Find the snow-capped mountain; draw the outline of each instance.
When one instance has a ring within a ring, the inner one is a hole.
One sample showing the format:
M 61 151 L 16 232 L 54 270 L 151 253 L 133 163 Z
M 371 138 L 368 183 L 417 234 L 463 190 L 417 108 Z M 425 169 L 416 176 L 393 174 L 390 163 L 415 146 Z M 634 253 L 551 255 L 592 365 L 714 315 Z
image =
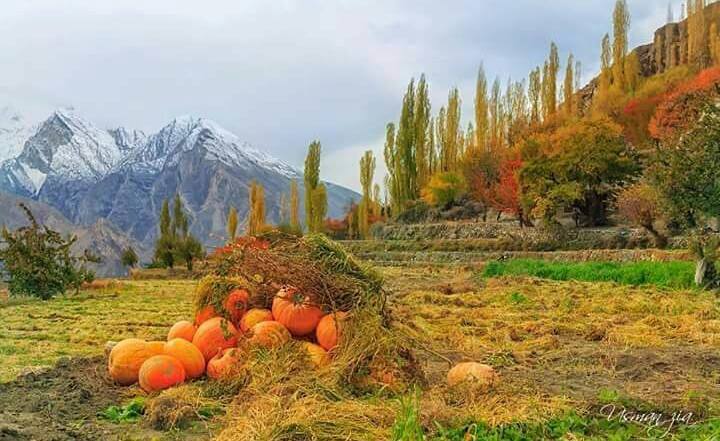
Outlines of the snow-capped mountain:
M 36 196 L 50 176 L 65 181 L 79 181 L 94 182 L 102 178 L 117 164 L 124 158 L 123 152 L 109 132 L 99 129 L 78 116 L 70 109 L 60 109 L 52 114 L 25 143 L 19 155 L 13 159 L 5 161 L 0 169 L 0 188 L 24 196 Z
M 10 107 L 7 106 L 0 109 L 0 163 L 6 160 L 18 156 L 22 150 L 25 142 L 37 129 L 37 127 L 27 122 L 21 114 Z
M 231 206 L 237 209 L 241 218 L 247 213 L 249 187 L 252 180 L 261 183 L 265 189 L 267 218 L 274 223 L 279 220 L 281 194 L 289 192 L 291 180 L 296 180 L 303 192 L 302 174 L 289 165 L 241 141 L 239 137 L 209 120 L 187 116 L 176 118 L 156 133 L 146 136 L 143 132 L 118 128 L 104 131 L 76 114 L 73 110 L 63 109 L 52 114 L 25 142 L 22 151 L 15 157 L 0 164 L 0 190 L 31 198 L 54 207 L 73 222 L 85 225 L 93 225 L 103 218 L 148 247 L 157 236 L 157 220 L 162 202 L 179 194 L 189 215 L 191 231 L 207 245 L 216 245 L 225 242 L 226 217 Z M 358 199 L 356 192 L 326 182 L 328 190 L 328 215 L 341 216 L 350 201 Z

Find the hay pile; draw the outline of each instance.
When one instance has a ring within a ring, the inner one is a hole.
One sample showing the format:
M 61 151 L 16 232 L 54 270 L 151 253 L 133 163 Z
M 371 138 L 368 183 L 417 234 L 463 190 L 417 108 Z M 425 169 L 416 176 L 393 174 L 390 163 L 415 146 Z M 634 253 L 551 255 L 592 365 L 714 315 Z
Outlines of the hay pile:
M 310 297 L 327 313 L 342 311 L 349 312 L 349 319 L 343 324 L 340 344 L 330 352 L 332 363 L 319 370 L 309 363 L 301 341 L 293 340 L 279 349 L 245 347 L 243 364 L 232 379 L 226 380 L 227 390 L 236 397 L 228 413 L 228 424 L 218 439 L 239 440 L 270 440 L 385 439 L 395 413 L 393 401 L 375 399 L 379 395 L 403 393 L 425 379 L 413 354 L 410 342 L 403 334 L 391 329 L 382 279 L 378 273 L 348 255 L 340 246 L 321 235 L 298 237 L 272 232 L 256 238 L 242 238 L 233 244 L 218 250 L 211 260 L 209 273 L 198 285 L 196 300 L 197 311 L 210 306 L 221 314 L 228 315 L 223 306 L 229 292 L 236 288 L 250 292 L 250 307 L 269 308 L 280 287 L 291 285 Z

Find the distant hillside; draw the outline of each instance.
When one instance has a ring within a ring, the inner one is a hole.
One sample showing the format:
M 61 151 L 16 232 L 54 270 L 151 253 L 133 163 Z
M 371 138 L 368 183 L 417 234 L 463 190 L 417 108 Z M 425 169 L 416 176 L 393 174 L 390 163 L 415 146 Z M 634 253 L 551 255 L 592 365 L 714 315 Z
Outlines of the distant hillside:
M 66 235 L 75 235 L 79 238 L 73 249 L 76 254 L 82 253 L 85 249 L 102 258 L 102 263 L 91 266 L 99 276 L 114 276 L 127 274 L 127 270 L 122 265 L 120 259 L 122 251 L 129 246 L 133 246 L 140 256 L 146 260 L 150 259 L 150 253 L 148 249 L 130 238 L 106 220 L 99 220 L 91 225 L 83 227 L 76 226 L 57 210 L 45 204 L 40 202 L 6 193 L 0 191 L 0 204 L 3 208 L 0 212 L 0 226 L 4 226 L 10 229 L 15 229 L 28 224 L 27 218 L 18 204 L 22 202 L 28 206 L 39 223 Z
M 162 201 L 179 194 L 188 213 L 191 232 L 209 247 L 225 243 L 226 218 L 231 206 L 237 208 L 241 220 L 247 216 L 249 187 L 254 180 L 265 188 L 266 212 L 269 223 L 279 221 L 281 195 L 288 192 L 292 180 L 297 181 L 303 193 L 302 173 L 286 163 L 254 148 L 212 121 L 193 117 L 177 117 L 157 133 L 150 135 L 122 128 L 107 130 L 100 129 L 70 109 L 60 109 L 52 115 L 26 140 L 18 155 L 0 163 L 0 190 L 42 202 L 56 208 L 73 223 L 90 226 L 104 218 L 134 239 L 151 248 L 157 234 L 157 221 Z M 350 202 L 359 198 L 356 192 L 328 183 L 328 216 L 341 217 Z M 301 216 L 304 211 L 301 197 Z

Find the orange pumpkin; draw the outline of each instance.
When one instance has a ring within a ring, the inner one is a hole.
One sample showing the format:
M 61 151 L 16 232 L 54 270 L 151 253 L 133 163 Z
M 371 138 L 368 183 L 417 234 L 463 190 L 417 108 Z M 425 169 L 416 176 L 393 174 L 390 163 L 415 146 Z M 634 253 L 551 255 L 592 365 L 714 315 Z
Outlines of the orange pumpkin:
M 447 374 L 447 382 L 449 386 L 455 386 L 461 383 L 470 382 L 483 386 L 491 386 L 497 379 L 497 375 L 495 371 L 491 366 L 475 362 L 462 362 L 454 366 Z
M 201 309 L 196 313 L 195 322 L 195 326 L 199 326 L 206 321 L 214 317 L 217 317 L 218 315 L 215 309 L 212 305 L 207 305 Z
M 278 292 L 273 301 L 272 308 L 272 314 L 276 321 L 284 325 L 293 336 L 304 336 L 314 331 L 322 316 L 322 312 L 320 308 L 312 302 L 310 298 L 302 293 L 297 288 L 291 287 L 285 287 Z
M 303 342 L 303 345 L 308 354 L 308 358 L 315 367 L 320 368 L 326 366 L 330 363 L 330 358 L 326 350 L 322 347 L 316 344 L 309 342 Z
M 110 352 L 108 359 L 108 368 L 111 378 L 117 383 L 124 386 L 130 385 L 138 381 L 138 374 L 143 363 L 152 356 L 162 354 L 162 348 L 158 348 L 157 344 L 152 344 L 140 339 L 132 338 L 123 340 L 116 344 Z
M 240 359 L 239 356 L 240 352 L 236 347 L 224 350 L 211 359 L 207 367 L 207 374 L 209 378 L 218 379 L 224 377 L 232 372 L 233 368 L 237 367 Z
M 164 354 L 171 356 L 177 359 L 182 363 L 185 370 L 186 377 L 189 379 L 199 378 L 205 371 L 205 360 L 203 355 L 196 346 L 184 339 L 180 338 L 176 338 L 164 344 Z
M 219 317 L 214 317 L 204 322 L 198 329 L 193 339 L 193 343 L 202 353 L 207 363 L 218 353 L 224 349 L 236 346 L 237 342 L 237 331 L 235 327 L 231 322 Z
M 223 305 L 231 320 L 236 326 L 239 325 L 240 320 L 247 310 L 249 299 L 249 294 L 246 290 L 240 289 L 236 289 L 230 292 Z
M 248 332 L 252 327 L 258 323 L 265 321 L 269 321 L 273 320 L 272 311 L 265 309 L 253 308 L 246 312 L 242 318 L 240 322 L 240 330 L 244 333 Z
M 339 311 L 339 312 L 333 314 L 329 314 L 323 317 L 318 324 L 316 331 L 316 337 L 318 342 L 325 350 L 329 351 L 334 348 L 337 344 L 341 334 L 340 329 L 340 324 L 347 316 L 346 312 Z
M 197 329 L 197 327 L 190 322 L 185 320 L 176 323 L 172 326 L 168 334 L 167 341 L 170 341 L 176 338 L 181 338 L 190 342 L 191 342 Z
M 185 370 L 183 364 L 177 359 L 168 355 L 156 355 L 145 361 L 142 366 L 139 373 L 139 383 L 142 389 L 147 392 L 160 391 L 181 383 L 185 381 Z
M 280 323 L 276 321 L 265 321 L 257 324 L 251 329 L 252 336 L 249 341 L 250 343 L 268 348 L 276 348 L 281 346 L 288 342 L 291 337 L 289 331 Z
M 151 342 L 147 342 L 148 347 L 151 352 L 155 354 L 162 354 L 164 351 L 164 346 L 165 342 L 163 341 L 149 341 Z

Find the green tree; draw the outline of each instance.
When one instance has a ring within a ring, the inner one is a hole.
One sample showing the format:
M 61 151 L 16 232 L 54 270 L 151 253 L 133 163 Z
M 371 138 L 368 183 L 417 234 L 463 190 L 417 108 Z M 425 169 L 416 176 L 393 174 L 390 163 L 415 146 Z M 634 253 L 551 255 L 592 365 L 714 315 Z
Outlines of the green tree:
M 639 164 L 632 149 L 625 141 L 621 127 L 607 118 L 596 118 L 587 120 L 573 121 L 550 135 L 541 134 L 530 138 L 522 148 L 523 165 L 520 171 L 521 192 L 525 211 L 549 224 L 555 223 L 557 214 L 564 209 L 572 209 L 578 224 L 593 226 L 606 225 L 609 205 L 616 191 L 639 172 Z
M 327 214 L 327 192 L 326 187 L 322 182 L 314 191 L 312 195 L 313 215 L 312 223 L 314 227 L 312 231 L 317 232 L 323 232 L 323 224 Z
M 188 271 L 192 271 L 194 261 L 198 259 L 202 259 L 206 256 L 202 245 L 193 235 L 188 234 L 183 237 L 179 238 L 178 248 L 178 256 L 181 261 L 185 262 Z
M 431 105 L 430 104 L 428 87 L 424 73 L 418 82 L 414 102 L 414 106 L 413 116 L 415 161 L 417 169 L 417 185 L 421 188 L 430 180 L 430 142 L 429 135 Z
M 231 207 L 229 212 L 227 224 L 227 230 L 230 241 L 234 241 L 236 239 L 238 224 L 238 215 L 237 211 L 235 207 Z
M 536 68 L 529 73 L 528 96 L 530 104 L 530 124 L 536 125 L 540 123 L 542 115 L 542 87 L 541 72 L 539 67 Z
M 46 300 L 73 288 L 77 293 L 83 282 L 93 281 L 94 274 L 85 267 L 84 263 L 96 263 L 100 260 L 87 251 L 80 257 L 74 256 L 71 251 L 72 246 L 78 241 L 76 236 L 65 238 L 59 233 L 46 226 L 40 226 L 27 205 L 19 204 L 30 224 L 11 232 L 4 227 L 1 232 L 0 261 L 2 265 L 2 274 L 12 296 L 32 296 Z
M 121 263 L 125 266 L 130 268 L 134 268 L 138 264 L 139 258 L 136 253 L 132 246 L 130 246 L 123 251 L 121 257 Z
M 566 69 L 563 88 L 563 107 L 564 111 L 567 116 L 573 116 L 576 108 L 574 101 L 574 90 L 575 86 L 574 77 L 574 59 L 572 54 L 570 54 L 567 61 Z
M 376 161 L 371 150 L 367 150 L 360 161 L 360 179 L 362 190 L 362 197 L 358 211 L 358 226 L 359 232 L 362 238 L 367 238 L 369 234 L 369 220 L 373 210 L 372 190 L 373 178 L 376 166 Z
M 316 211 L 322 209 L 313 205 L 315 199 L 314 195 L 320 185 L 320 167 L 321 145 L 319 141 L 313 141 L 309 146 L 307 155 L 305 161 L 304 179 L 305 189 L 305 203 L 306 225 L 309 232 L 319 232 L 322 225 L 318 225 L 314 222 L 317 218 Z
M 165 199 L 162 205 L 159 222 L 160 234 L 155 244 L 155 251 L 154 256 L 155 260 L 163 265 L 167 268 L 173 268 L 175 260 L 177 240 L 173 222 L 170 215 L 169 202 Z

